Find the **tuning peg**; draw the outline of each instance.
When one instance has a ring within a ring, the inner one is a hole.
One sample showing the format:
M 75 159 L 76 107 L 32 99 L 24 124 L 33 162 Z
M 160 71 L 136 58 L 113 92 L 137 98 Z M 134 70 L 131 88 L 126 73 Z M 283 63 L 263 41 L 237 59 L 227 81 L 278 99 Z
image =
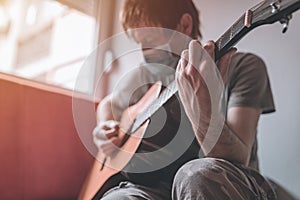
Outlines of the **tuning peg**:
M 283 28 L 282 33 L 286 33 L 287 29 L 288 31 L 289 22 L 292 17 L 292 15 L 286 15 L 288 16 L 284 16 L 280 21 L 281 24 L 283 24 Z
M 269 5 L 272 7 L 272 11 L 270 11 L 274 14 L 280 11 L 280 5 L 278 2 L 274 2 Z

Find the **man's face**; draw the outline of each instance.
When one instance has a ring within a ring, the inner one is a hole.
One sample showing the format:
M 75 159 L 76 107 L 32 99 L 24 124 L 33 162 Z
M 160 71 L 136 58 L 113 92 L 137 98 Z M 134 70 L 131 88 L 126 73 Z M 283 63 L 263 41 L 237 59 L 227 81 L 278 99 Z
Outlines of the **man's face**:
M 128 30 L 129 33 L 132 39 L 137 43 L 141 45 L 142 49 L 152 48 L 155 47 L 163 45 L 169 42 L 172 36 L 172 31 L 169 30 L 167 31 L 160 26 L 157 26 L 142 24 L 141 24 L 133 29 Z
M 188 47 L 188 43 L 190 42 L 192 38 L 176 30 L 166 29 L 161 27 L 163 26 L 144 24 L 140 24 L 140 25 L 128 30 L 129 35 L 136 43 L 140 45 L 142 51 L 146 62 L 151 61 L 155 62 L 155 60 L 160 63 L 164 60 L 168 60 L 173 59 L 174 55 L 176 57 L 180 56 L 181 52 Z

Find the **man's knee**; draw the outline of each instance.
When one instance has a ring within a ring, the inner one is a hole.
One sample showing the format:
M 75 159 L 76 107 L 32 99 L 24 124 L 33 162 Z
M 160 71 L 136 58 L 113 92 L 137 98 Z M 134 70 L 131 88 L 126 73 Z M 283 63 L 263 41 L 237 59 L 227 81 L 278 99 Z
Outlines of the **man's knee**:
M 215 197 L 215 192 L 221 193 L 223 189 L 223 185 L 225 184 L 226 180 L 226 175 L 223 171 L 222 161 L 218 159 L 210 158 L 204 158 L 200 159 L 194 160 L 187 163 L 179 169 L 175 177 L 173 185 L 173 199 L 187 199 L 191 198 L 194 199 L 204 195 L 211 198 Z
M 176 175 L 174 180 L 174 184 L 191 185 L 196 185 L 203 184 L 210 180 L 214 180 L 216 177 L 216 175 L 218 175 L 222 174 L 222 170 L 219 166 L 220 163 L 215 159 L 213 158 L 201 158 L 203 159 L 199 159 L 191 161 L 187 163 L 179 169 Z

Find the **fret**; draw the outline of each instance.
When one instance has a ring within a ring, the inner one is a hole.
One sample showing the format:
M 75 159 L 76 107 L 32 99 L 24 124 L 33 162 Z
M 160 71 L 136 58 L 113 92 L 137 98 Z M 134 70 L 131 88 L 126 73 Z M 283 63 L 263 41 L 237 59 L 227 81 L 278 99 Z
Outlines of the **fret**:
M 236 21 L 232 26 L 232 30 L 234 34 L 232 35 L 234 36 L 238 34 L 236 33 L 238 33 L 244 28 L 245 22 L 245 17 L 247 16 L 243 15 L 239 18 L 240 19 Z

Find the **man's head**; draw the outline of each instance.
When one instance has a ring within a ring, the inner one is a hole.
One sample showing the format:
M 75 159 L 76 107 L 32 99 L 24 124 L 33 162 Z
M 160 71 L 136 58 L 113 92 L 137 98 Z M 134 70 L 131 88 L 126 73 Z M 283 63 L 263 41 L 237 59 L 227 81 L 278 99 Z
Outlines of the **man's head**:
M 121 17 L 123 28 L 126 32 L 130 29 L 134 28 L 155 27 L 161 27 L 178 31 L 189 36 L 194 39 L 201 39 L 201 34 L 199 29 L 200 25 L 199 14 L 192 0 L 126 0 L 123 8 Z
M 171 65 L 170 63 L 176 64 L 182 51 L 187 48 L 188 44 L 191 39 L 201 39 L 199 14 L 192 0 L 126 0 L 122 12 L 121 19 L 123 27 L 129 37 L 130 37 L 140 44 L 144 57 L 146 63 L 158 63 L 167 65 Z

